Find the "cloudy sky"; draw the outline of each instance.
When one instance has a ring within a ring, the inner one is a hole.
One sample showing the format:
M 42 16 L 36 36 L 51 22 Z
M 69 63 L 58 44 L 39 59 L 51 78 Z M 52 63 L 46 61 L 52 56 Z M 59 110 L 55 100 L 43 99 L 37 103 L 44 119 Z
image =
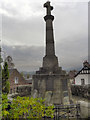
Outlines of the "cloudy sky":
M 40 69 L 38 68 L 42 66 L 42 59 L 45 54 L 45 22 L 43 18 L 46 14 L 46 11 L 44 7 L 43 9 L 43 4 L 47 1 L 45 0 L 1 0 L 0 3 L 0 17 L 2 20 L 2 22 L 0 18 L 0 37 L 2 46 L 4 53 L 1 53 L 5 56 L 4 57 L 8 55 L 12 56 L 14 62 L 16 67 L 21 71 L 34 71 Z M 55 44 L 56 54 L 58 57 L 59 65 L 64 69 L 68 70 L 73 69 L 77 69 L 81 67 L 82 67 L 82 63 L 83 61 L 88 59 L 88 0 L 51 0 L 51 4 L 54 8 L 53 12 L 52 10 L 52 15 L 54 15 L 55 19 L 53 23 L 54 25 L 54 34 Z

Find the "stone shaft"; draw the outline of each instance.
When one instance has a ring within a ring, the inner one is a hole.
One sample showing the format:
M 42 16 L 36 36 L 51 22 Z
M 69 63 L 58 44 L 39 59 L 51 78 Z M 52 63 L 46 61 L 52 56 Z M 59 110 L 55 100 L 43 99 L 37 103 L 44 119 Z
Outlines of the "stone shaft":
M 47 19 L 46 22 L 46 55 L 55 55 L 54 41 L 53 31 L 53 27 L 52 20 L 51 19 Z
M 55 55 L 55 51 L 54 40 L 53 27 L 53 23 L 54 17 L 55 16 L 51 15 L 51 10 L 53 10 L 53 8 L 54 7 L 50 6 L 50 2 L 49 1 L 45 3 L 44 6 L 45 7 L 47 8 L 47 14 L 44 18 L 44 19 L 46 23 L 46 53 L 44 54 L 46 54 L 44 58 L 43 59 L 43 67 L 46 68 L 51 68 L 49 69 L 54 68 L 58 67 L 58 60 L 56 56 Z
M 52 20 L 53 21 L 54 20 L 54 16 L 51 15 L 51 11 L 53 8 L 54 7 L 50 6 L 50 2 L 49 1 L 45 3 L 44 6 L 45 7 L 47 8 L 47 14 L 44 18 L 44 19 L 46 22 L 46 55 L 55 55 L 54 41 L 53 28 Z

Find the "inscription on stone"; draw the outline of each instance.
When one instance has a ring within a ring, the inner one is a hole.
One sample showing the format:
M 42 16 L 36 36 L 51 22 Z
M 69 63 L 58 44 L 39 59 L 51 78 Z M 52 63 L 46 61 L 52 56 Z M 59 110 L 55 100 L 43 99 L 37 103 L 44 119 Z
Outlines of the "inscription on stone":
M 54 83 L 53 85 L 53 79 L 52 78 L 48 78 L 46 81 L 46 91 L 53 91 L 53 87 Z
M 65 79 L 66 80 L 62 80 L 62 85 L 63 91 L 67 91 L 68 87 L 67 80 Z
M 64 97 L 68 96 L 68 91 L 64 91 L 63 94 Z

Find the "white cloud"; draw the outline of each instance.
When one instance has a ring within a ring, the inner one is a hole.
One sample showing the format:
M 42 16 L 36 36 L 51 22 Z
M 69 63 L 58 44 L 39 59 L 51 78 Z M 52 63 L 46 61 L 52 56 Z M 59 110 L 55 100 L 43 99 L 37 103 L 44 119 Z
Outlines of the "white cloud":
M 0 3 L 2 3 L 2 7 L 1 8 L 3 24 L 2 25 L 2 36 L 4 49 L 7 53 L 8 55 L 12 55 L 13 59 L 14 57 L 15 63 L 17 68 L 21 69 L 30 70 L 28 69 L 34 70 L 40 67 L 42 63 L 42 58 L 44 55 L 44 47 L 38 47 L 41 46 L 45 46 L 45 23 L 43 17 L 45 16 L 46 12 L 45 8 L 43 8 L 43 3 L 47 2 L 45 1 L 47 0 L 4 0 Z M 54 11 L 53 9 L 52 13 L 55 17 L 54 23 L 54 27 L 55 43 L 57 56 L 59 57 L 60 65 L 61 66 L 68 69 L 71 68 L 76 68 L 81 65 L 83 60 L 87 58 L 88 50 L 87 51 L 88 40 L 87 35 L 88 29 L 88 19 L 87 10 L 88 12 L 87 4 L 86 2 L 76 3 L 77 0 L 57 0 L 52 0 L 51 5 L 55 6 L 54 7 Z M 78 0 L 78 1 L 82 1 L 80 0 Z M 20 46 L 18 47 L 15 46 Z
M 23 18 L 23 20 L 31 17 L 32 16 L 39 16 L 43 14 L 44 13 L 42 8 L 44 3 L 47 1 L 45 0 L 13 0 L 15 1 L 11 0 L 1 0 L 1 4 L 0 6 L 1 8 L 0 13 L 1 11 L 3 15 L 6 15 L 10 17 L 15 17 L 16 19 L 21 18 Z M 62 6 L 65 7 L 68 2 L 69 5 L 74 3 L 74 6 L 76 2 L 88 2 L 88 0 L 58 0 L 60 1 L 56 0 L 52 0 L 52 3 L 50 4 L 57 5 L 58 5 L 62 7 Z
M 12 44 L 19 45 L 17 44 L 21 45 L 19 44 L 25 45 L 29 44 L 34 45 L 39 45 L 39 44 L 43 45 L 43 43 L 45 36 L 45 23 L 43 19 L 43 17 L 45 14 L 45 9 L 43 8 L 38 8 L 39 9 L 42 11 L 42 9 L 44 10 L 44 14 L 41 16 L 32 16 L 31 18 L 27 18 L 27 20 L 25 16 L 23 16 L 24 18 L 21 17 L 21 15 L 18 19 L 10 18 L 4 15 L 3 18 L 3 40 L 7 41 L 8 43 L 14 45 Z M 63 40 L 61 39 L 67 38 L 68 40 L 70 39 L 68 38 L 72 36 L 72 41 L 73 39 L 74 41 L 73 36 L 78 36 L 84 35 L 87 36 L 88 18 L 88 13 L 87 4 L 81 3 L 79 3 L 72 9 L 71 5 L 67 6 L 62 9 L 59 5 L 55 7 L 52 14 L 55 16 L 54 25 L 55 38 L 56 42 L 61 41 Z M 74 5 L 74 4 L 72 5 L 73 7 Z M 36 9 L 37 11 L 37 7 Z M 28 15 L 29 17 L 29 14 Z
M 2 2 L 1 0 L 2 7 L 1 5 L 1 10 L 2 14 L 7 16 L 16 18 L 17 19 L 22 18 L 22 20 L 28 19 L 29 18 L 33 16 L 37 16 L 42 15 L 42 11 L 37 7 L 41 6 L 36 3 L 38 2 L 33 1 L 35 2 L 28 0 L 14 0 L 16 1 L 10 0 L 3 0 Z

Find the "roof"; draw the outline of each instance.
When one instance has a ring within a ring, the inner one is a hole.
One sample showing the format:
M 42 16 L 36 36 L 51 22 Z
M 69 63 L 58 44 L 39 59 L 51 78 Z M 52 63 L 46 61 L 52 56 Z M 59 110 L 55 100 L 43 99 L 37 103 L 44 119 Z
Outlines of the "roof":
M 25 80 L 24 78 L 19 71 L 15 68 L 10 69 L 9 67 L 8 71 L 9 69 L 9 74 L 10 76 L 13 75 L 13 74 L 15 71 Z
M 24 81 L 22 81 L 26 84 L 32 83 L 32 79 L 28 78 L 30 79 L 25 79 L 21 74 L 21 72 L 20 74 L 16 68 L 12 69 L 8 69 L 9 71 L 10 77 L 12 73 L 13 75 L 13 72 L 17 71 L 21 76 L 22 77 Z
M 90 66 L 89 62 L 85 61 L 83 63 L 83 67 L 75 76 L 75 77 L 79 74 L 90 74 Z M 82 71 L 86 71 L 86 72 L 82 72 Z M 87 72 L 87 71 L 88 71 L 89 72 Z
M 16 68 L 10 68 L 8 69 L 9 71 L 10 76 L 14 71 L 16 71 L 20 74 Z
M 75 70 L 70 70 L 68 74 L 69 74 L 69 78 L 72 79 L 74 79 L 75 74 L 76 76 L 77 71 Z
M 9 71 L 10 76 L 11 75 L 15 69 L 8 69 Z

